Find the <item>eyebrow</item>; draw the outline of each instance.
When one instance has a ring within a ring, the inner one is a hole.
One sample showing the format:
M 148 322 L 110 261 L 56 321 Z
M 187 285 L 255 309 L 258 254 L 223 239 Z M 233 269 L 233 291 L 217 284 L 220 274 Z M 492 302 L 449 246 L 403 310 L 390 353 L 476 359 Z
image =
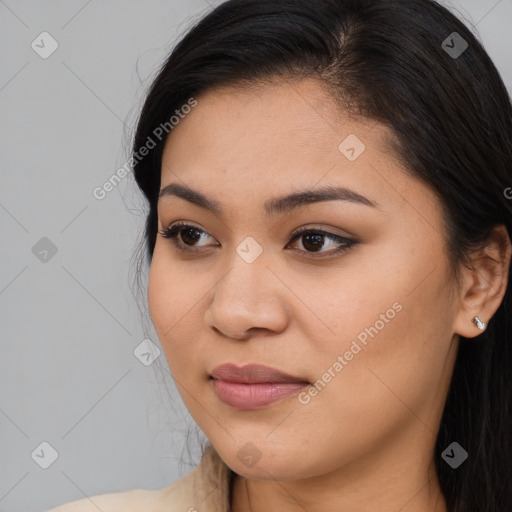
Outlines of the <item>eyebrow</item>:
M 301 190 L 292 193 L 288 195 L 267 200 L 264 204 L 264 211 L 267 216 L 274 216 L 288 212 L 306 205 L 325 201 L 338 200 L 361 204 L 369 207 L 378 208 L 378 204 L 374 201 L 365 197 L 358 193 L 345 187 L 330 186 L 326 186 L 321 188 Z M 171 183 L 159 191 L 159 198 L 167 196 L 176 196 L 217 214 L 222 215 L 223 213 L 221 205 L 213 199 L 208 197 L 203 194 L 184 185 L 176 183 Z

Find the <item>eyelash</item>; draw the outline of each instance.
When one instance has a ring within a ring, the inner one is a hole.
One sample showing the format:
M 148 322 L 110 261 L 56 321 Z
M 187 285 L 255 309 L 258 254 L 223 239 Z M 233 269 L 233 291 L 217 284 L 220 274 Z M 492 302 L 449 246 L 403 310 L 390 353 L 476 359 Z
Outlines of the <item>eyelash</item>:
M 319 234 L 338 243 L 342 244 L 342 247 L 339 249 L 318 253 L 300 250 L 305 252 L 315 258 L 320 258 L 345 252 L 357 243 L 355 240 L 351 239 L 322 230 L 309 228 L 303 228 L 292 234 L 291 243 L 300 237 L 311 234 Z M 169 240 L 176 249 L 182 252 L 201 252 L 205 249 L 198 249 L 191 246 L 183 246 L 178 239 L 178 235 L 186 228 L 191 228 L 201 233 L 207 233 L 193 225 L 188 224 L 181 222 L 177 222 L 168 227 L 158 231 L 161 236 Z

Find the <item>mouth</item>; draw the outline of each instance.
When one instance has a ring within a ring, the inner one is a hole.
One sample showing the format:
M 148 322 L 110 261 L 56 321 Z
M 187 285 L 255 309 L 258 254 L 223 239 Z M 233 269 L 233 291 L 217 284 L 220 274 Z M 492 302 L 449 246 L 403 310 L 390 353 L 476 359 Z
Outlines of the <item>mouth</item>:
M 233 364 L 225 364 L 214 368 L 209 377 L 217 397 L 224 403 L 236 409 L 254 410 L 267 406 L 277 401 L 297 394 L 310 383 L 303 378 L 291 375 L 267 366 L 251 364 L 240 367 Z
M 240 367 L 230 363 L 218 366 L 212 371 L 210 377 L 214 379 L 236 383 L 252 384 L 269 383 L 308 383 L 305 379 L 300 377 L 294 376 L 267 366 L 255 364 L 250 364 Z

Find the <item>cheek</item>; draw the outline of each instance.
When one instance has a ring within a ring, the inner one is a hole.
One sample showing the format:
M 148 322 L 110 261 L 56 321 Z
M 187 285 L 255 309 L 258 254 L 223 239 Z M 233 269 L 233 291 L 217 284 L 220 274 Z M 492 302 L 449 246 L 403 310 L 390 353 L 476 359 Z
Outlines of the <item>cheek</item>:
M 427 396 L 443 382 L 452 332 L 451 328 L 453 305 L 450 301 L 449 286 L 445 278 L 446 268 L 441 262 L 436 266 L 432 261 L 443 262 L 441 253 L 434 255 L 395 250 L 386 255 L 384 250 L 379 264 L 368 265 L 364 272 L 348 274 L 333 286 L 316 303 L 324 321 L 335 333 L 319 336 L 320 331 L 304 325 L 314 353 L 307 358 L 315 369 L 316 378 L 331 382 L 322 393 L 326 402 L 349 404 L 355 414 L 390 405 L 381 395 L 389 395 L 391 402 L 398 399 L 392 393 L 399 393 L 401 398 L 408 403 L 419 405 Z M 337 377 L 329 379 L 333 372 Z
M 148 286 L 148 305 L 151 319 L 163 349 L 167 353 L 169 350 L 169 345 L 174 345 L 173 340 L 178 339 L 176 334 L 185 323 L 179 321 L 185 314 L 187 295 L 181 284 L 182 278 L 178 275 L 178 271 L 174 269 L 171 261 L 159 250 L 157 241 L 149 273 Z
M 156 330 L 159 335 L 163 335 L 162 342 L 183 325 L 179 321 L 192 309 L 197 298 L 194 293 L 187 284 L 188 282 L 187 276 L 189 271 L 182 268 L 169 252 L 166 240 L 157 239 L 149 273 L 148 286 L 148 306 Z
M 203 293 L 201 289 L 192 292 L 185 273 L 176 265 L 166 253 L 165 248 L 159 247 L 157 241 L 149 273 L 147 294 L 149 310 L 152 322 L 167 360 L 169 368 L 174 375 L 178 376 L 183 369 L 190 367 L 190 360 L 194 358 L 193 352 L 198 350 L 196 340 L 200 339 L 199 329 L 201 313 L 200 309 L 201 305 L 200 298 Z
M 166 327 L 169 328 L 170 322 L 169 314 L 172 315 L 171 300 L 171 289 L 166 281 L 165 264 L 164 266 L 158 250 L 156 246 L 150 268 L 147 293 L 148 295 L 148 304 L 149 310 L 153 324 L 158 335 L 160 337 Z

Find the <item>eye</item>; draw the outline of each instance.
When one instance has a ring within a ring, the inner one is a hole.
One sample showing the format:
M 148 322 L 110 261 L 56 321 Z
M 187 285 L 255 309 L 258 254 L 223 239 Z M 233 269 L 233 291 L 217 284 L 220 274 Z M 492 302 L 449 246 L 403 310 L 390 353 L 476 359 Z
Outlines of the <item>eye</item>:
M 193 245 L 198 241 L 205 237 L 203 235 L 209 236 L 206 232 L 192 225 L 180 222 L 178 222 L 170 226 L 159 231 L 159 234 L 163 237 L 170 240 L 171 242 L 178 250 L 185 251 L 198 250 L 193 248 L 197 246 Z M 187 247 L 191 247 L 192 249 L 187 249 Z
M 323 257 L 344 252 L 357 243 L 355 240 L 339 235 L 319 229 L 303 228 L 293 233 L 291 243 L 301 238 L 304 250 L 299 250 L 315 257 Z M 209 237 L 214 239 L 203 230 L 193 225 L 180 222 L 176 223 L 159 231 L 159 234 L 163 237 L 170 240 L 173 245 L 180 251 L 194 252 L 199 252 L 204 245 L 197 245 L 197 242 Z M 328 250 L 322 250 L 327 244 Z M 320 254 L 323 256 L 316 256 Z
M 323 257 L 344 252 L 357 243 L 355 240 L 346 237 L 322 230 L 309 228 L 303 228 L 293 234 L 292 242 L 298 239 L 301 239 L 301 245 L 305 248 L 307 253 L 311 254 L 315 257 Z M 328 250 L 321 250 L 326 244 L 326 240 L 331 242 L 326 245 L 329 247 L 334 247 L 334 249 Z M 315 252 L 323 255 L 321 256 L 316 256 Z

